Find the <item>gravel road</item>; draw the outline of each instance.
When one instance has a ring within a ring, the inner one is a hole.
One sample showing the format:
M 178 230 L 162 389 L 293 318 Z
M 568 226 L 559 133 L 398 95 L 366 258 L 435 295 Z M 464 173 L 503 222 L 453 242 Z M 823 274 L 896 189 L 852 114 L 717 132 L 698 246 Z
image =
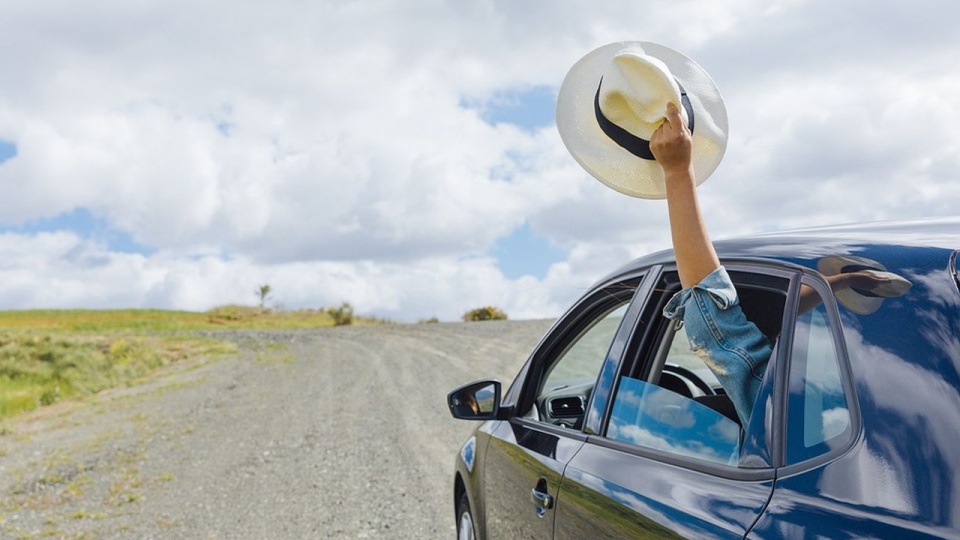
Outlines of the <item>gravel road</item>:
M 476 379 L 494 377 L 509 383 L 551 321 L 516 321 L 330 328 L 310 331 L 226 332 L 215 337 L 238 343 L 239 353 L 190 366 L 181 365 L 140 386 L 105 393 L 81 404 L 63 404 L 4 424 L 0 433 L 0 538 L 175 538 L 208 539 L 395 538 L 455 538 L 451 478 L 454 456 L 474 425 L 450 418 L 444 399 L 449 389 Z

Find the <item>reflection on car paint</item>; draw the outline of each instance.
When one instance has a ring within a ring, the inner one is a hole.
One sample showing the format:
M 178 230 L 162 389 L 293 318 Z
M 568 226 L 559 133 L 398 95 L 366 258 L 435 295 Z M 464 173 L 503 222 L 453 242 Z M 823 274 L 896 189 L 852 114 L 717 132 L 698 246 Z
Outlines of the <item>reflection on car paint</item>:
M 646 447 L 714 462 L 735 465 L 739 456 L 739 425 L 721 414 L 684 396 L 643 381 L 623 376 L 614 404 L 607 435 L 610 438 Z
M 561 503 L 563 514 L 557 517 L 561 524 L 590 524 L 589 530 L 578 530 L 574 527 L 563 526 L 556 530 L 555 538 L 572 540 L 585 538 L 598 539 L 656 538 L 660 540 L 681 539 L 685 537 L 676 532 L 675 528 L 664 526 L 659 523 L 682 523 L 682 517 L 679 512 L 664 505 L 658 505 L 642 498 L 635 493 L 610 481 L 584 474 L 578 471 L 569 471 L 569 475 L 564 478 L 564 493 Z M 595 519 L 601 514 L 604 519 Z
M 461 449 L 460 456 L 467 468 L 468 472 L 472 473 L 473 472 L 475 456 L 476 438 L 472 435 Z
M 753 522 L 767 500 L 772 489 L 772 481 L 756 481 L 734 484 L 716 475 L 687 470 L 644 459 L 616 448 L 587 444 L 567 466 L 559 499 L 554 539 L 613 538 L 625 540 L 639 538 L 742 539 L 748 524 Z

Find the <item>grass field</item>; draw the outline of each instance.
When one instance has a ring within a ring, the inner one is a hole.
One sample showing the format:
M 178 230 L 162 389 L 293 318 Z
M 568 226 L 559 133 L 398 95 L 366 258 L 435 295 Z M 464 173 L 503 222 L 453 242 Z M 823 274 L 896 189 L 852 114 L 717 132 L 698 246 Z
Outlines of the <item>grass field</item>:
M 207 312 L 190 312 L 155 310 L 42 310 L 0 311 L 0 420 L 64 400 L 82 398 L 113 387 L 133 384 L 169 364 L 235 351 L 234 346 L 226 342 L 189 335 L 189 331 L 225 329 L 279 329 L 329 327 L 338 324 L 376 324 L 384 321 L 349 316 L 345 319 L 343 309 L 281 311 L 242 306 L 224 306 Z
M 0 331 L 18 329 L 82 332 L 155 332 L 185 330 L 212 330 L 229 328 L 246 329 L 310 328 L 334 326 L 343 308 L 287 311 L 283 310 L 271 310 L 245 306 L 222 306 L 206 312 L 197 312 L 154 310 L 40 310 L 0 311 Z M 349 325 L 381 324 L 385 321 L 369 318 L 350 316 Z

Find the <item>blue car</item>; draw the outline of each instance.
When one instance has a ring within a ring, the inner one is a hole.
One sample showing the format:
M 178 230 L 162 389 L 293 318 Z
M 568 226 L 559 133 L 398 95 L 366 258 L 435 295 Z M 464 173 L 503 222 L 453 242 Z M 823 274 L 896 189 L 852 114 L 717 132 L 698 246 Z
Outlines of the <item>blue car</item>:
M 745 426 L 718 382 L 707 355 L 691 349 L 683 328 L 663 317 L 663 307 L 681 287 L 671 251 L 639 258 L 599 282 L 560 317 L 542 339 L 507 390 L 491 379 L 468 384 L 448 394 L 452 416 L 479 422 L 457 456 L 453 499 L 459 539 L 744 538 L 960 538 L 960 295 L 957 258 L 960 247 L 960 218 L 904 223 L 882 223 L 804 230 L 716 242 L 717 251 L 736 287 L 744 313 L 768 338 L 774 349 Z M 881 286 L 832 291 L 829 277 L 850 272 L 869 272 Z M 800 289 L 815 291 L 814 302 L 800 305 Z

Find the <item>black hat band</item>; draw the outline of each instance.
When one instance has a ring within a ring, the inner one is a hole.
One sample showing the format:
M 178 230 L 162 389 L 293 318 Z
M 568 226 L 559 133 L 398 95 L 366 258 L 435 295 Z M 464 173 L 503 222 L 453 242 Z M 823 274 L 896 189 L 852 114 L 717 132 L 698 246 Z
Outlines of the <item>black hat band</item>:
M 650 144 L 648 140 L 635 136 L 608 119 L 601 110 L 599 100 L 602 83 L 602 78 L 595 97 L 595 113 L 599 126 L 604 133 L 618 145 L 639 158 L 654 161 L 655 157 L 650 150 Z M 679 81 L 676 81 L 681 91 L 681 103 L 687 113 L 688 119 L 688 128 L 692 134 L 694 130 L 694 112 L 688 96 Z

